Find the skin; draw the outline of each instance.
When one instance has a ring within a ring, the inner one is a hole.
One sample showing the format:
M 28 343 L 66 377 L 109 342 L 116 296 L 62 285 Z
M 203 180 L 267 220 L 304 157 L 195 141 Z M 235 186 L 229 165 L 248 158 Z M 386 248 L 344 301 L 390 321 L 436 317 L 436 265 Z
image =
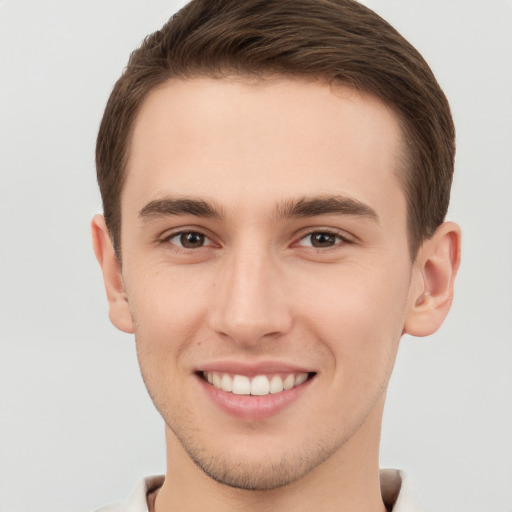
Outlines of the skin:
M 121 198 L 122 226 L 122 268 L 115 257 L 103 217 L 93 219 L 93 244 L 103 271 L 112 322 L 123 331 L 135 333 L 140 366 L 148 391 L 165 421 L 168 462 L 166 480 L 155 501 L 156 510 L 261 510 L 383 511 L 378 472 L 378 447 L 385 394 L 401 336 L 406 332 L 424 337 L 439 328 L 450 306 L 460 251 L 460 230 L 455 224 L 446 223 L 422 246 L 414 262 L 410 258 L 406 232 L 406 201 L 396 176 L 400 160 L 402 136 L 396 116 L 377 99 L 343 86 L 284 79 L 251 80 L 235 78 L 174 80 L 151 92 L 143 105 L 134 129 L 127 179 Z M 197 371 L 223 363 L 239 369 L 241 373 L 256 364 L 300 368 L 314 374 L 296 400 L 274 414 L 262 418 L 234 416 L 212 401 Z M 289 206 L 312 198 L 325 205 L 326 197 L 350 207 L 300 215 Z M 217 215 L 188 211 L 176 198 L 207 202 Z M 195 233 L 191 247 L 183 247 L 183 233 Z

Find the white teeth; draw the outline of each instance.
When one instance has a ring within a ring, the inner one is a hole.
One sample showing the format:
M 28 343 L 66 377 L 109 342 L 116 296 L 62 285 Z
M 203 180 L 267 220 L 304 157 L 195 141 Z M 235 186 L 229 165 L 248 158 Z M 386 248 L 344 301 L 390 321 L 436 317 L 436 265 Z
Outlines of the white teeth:
M 251 385 L 251 394 L 261 396 L 269 394 L 270 389 L 270 384 L 268 379 L 265 375 L 261 375 L 253 378 Z
M 240 395 L 249 395 L 251 390 L 251 384 L 249 378 L 245 376 L 239 375 L 235 375 L 233 378 L 232 393 Z
M 295 382 L 295 377 L 292 373 L 285 378 L 285 379 L 283 383 L 283 389 L 286 390 L 290 389 L 294 386 Z
M 221 389 L 224 391 L 231 392 L 233 388 L 233 383 L 232 379 L 228 374 L 224 374 L 222 377 L 221 382 Z
M 297 386 L 303 383 L 307 380 L 308 376 L 308 374 L 306 373 L 300 373 L 302 374 L 297 374 L 297 376 L 295 378 L 295 386 Z
M 221 389 L 222 389 L 222 379 L 220 374 L 214 372 L 213 375 L 213 384 L 216 388 Z
M 270 393 L 277 393 L 283 391 L 283 382 L 280 376 L 276 375 L 274 375 L 271 379 L 270 381 L 269 388 Z
M 280 375 L 273 375 L 270 379 L 265 375 L 260 375 L 256 376 L 250 380 L 249 377 L 242 375 L 236 375 L 232 376 L 226 373 L 214 372 L 204 372 L 203 374 L 206 380 L 216 388 L 227 392 L 231 392 L 238 395 L 248 395 L 263 396 L 270 393 L 275 394 L 302 384 L 308 379 L 308 373 L 288 374 L 284 380 Z

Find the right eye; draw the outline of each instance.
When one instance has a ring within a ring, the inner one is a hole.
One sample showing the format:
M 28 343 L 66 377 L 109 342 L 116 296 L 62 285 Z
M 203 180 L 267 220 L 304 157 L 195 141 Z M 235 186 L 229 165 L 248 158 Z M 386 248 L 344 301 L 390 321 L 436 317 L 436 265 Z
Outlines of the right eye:
M 299 245 L 307 247 L 322 248 L 328 248 L 333 247 L 342 243 L 345 241 L 340 235 L 325 231 L 318 231 L 309 234 L 301 239 Z
M 183 232 L 176 233 L 167 238 L 165 241 L 170 243 L 176 246 L 186 249 L 196 249 L 204 247 L 206 245 L 211 245 L 212 243 L 210 239 L 203 234 L 198 232 L 192 231 L 187 231 Z

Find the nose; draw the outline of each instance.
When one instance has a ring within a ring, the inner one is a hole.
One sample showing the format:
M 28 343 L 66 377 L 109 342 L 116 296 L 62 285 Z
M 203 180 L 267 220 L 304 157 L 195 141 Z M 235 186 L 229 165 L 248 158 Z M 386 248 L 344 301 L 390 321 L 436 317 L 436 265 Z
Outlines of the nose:
M 292 315 L 290 299 L 285 282 L 285 278 L 276 261 L 263 250 L 252 251 L 247 250 L 235 253 L 225 260 L 216 282 L 216 294 L 210 310 L 210 326 L 217 333 L 242 346 L 249 347 L 259 345 L 261 341 L 279 338 L 288 332 L 292 325 Z

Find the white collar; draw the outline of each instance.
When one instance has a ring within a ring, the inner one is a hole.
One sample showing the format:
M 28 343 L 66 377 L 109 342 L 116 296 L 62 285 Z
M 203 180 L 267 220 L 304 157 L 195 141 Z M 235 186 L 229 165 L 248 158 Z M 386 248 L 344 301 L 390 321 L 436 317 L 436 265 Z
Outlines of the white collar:
M 404 471 L 393 469 L 381 469 L 380 473 L 381 491 L 384 503 L 389 508 L 394 512 L 421 512 L 413 489 L 411 480 Z M 116 503 L 98 510 L 97 512 L 148 512 L 147 499 L 148 493 L 158 488 L 163 484 L 164 476 L 151 476 L 143 479 L 137 484 L 128 497 L 126 501 L 120 503 Z

